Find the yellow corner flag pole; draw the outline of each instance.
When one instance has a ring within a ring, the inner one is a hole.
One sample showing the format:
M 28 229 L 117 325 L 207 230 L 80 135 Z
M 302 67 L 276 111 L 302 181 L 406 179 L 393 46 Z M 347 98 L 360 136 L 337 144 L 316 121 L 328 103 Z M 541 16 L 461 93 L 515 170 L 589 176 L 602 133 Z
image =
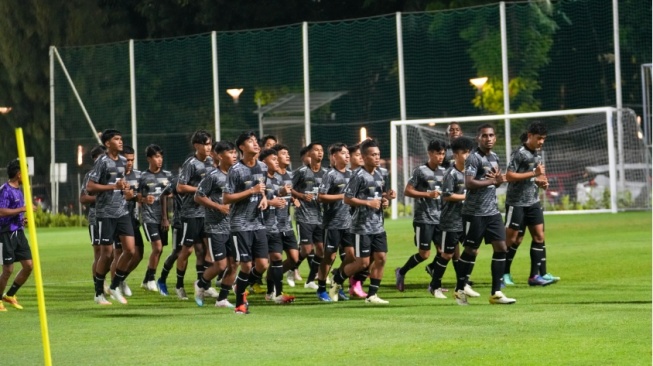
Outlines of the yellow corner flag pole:
M 47 320 L 43 287 L 39 253 L 35 225 L 35 221 L 30 183 L 29 179 L 24 140 L 22 128 L 16 128 L 16 140 L 18 149 L 20 168 L 22 178 L 23 189 L 26 206 L 26 213 L 33 259 L 36 288 L 41 329 L 43 345 L 44 359 L 45 365 L 49 366 L 52 364 L 48 331 Z

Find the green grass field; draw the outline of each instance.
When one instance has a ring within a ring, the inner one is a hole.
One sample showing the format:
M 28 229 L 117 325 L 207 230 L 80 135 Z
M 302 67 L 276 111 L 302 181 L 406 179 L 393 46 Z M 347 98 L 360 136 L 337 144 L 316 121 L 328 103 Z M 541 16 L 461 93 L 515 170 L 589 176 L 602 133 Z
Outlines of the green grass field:
M 651 211 L 619 214 L 547 216 L 547 259 L 549 271 L 563 278 L 559 283 L 543 288 L 529 288 L 526 282 L 529 266 L 528 235 L 516 257 L 512 273 L 518 285 L 505 290 L 506 295 L 517 299 L 517 304 L 509 306 L 488 305 L 491 247 L 482 246 L 472 278 L 482 297 L 470 300 L 470 307 L 457 306 L 450 291 L 448 300 L 435 300 L 427 291 L 428 280 L 422 264 L 407 274 L 406 292 L 400 293 L 394 287 L 394 268 L 403 264 L 414 251 L 411 222 L 405 219 L 386 223 L 390 249 L 380 296 L 391 303 L 387 306 L 366 305 L 361 299 L 335 303 L 319 303 L 313 291 L 299 287 L 285 290 L 299 297 L 293 305 L 266 304 L 262 295 L 250 295 L 251 315 L 237 317 L 231 310 L 214 308 L 210 303 L 199 309 L 192 300 L 182 302 L 173 297 L 165 298 L 138 288 L 145 271 L 144 261 L 128 279 L 134 294 L 127 306 L 98 307 L 94 302 L 90 268 L 93 257 L 85 229 L 38 229 L 52 359 L 54 365 L 239 364 L 254 362 L 258 364 L 426 364 L 449 363 L 460 365 L 498 364 L 507 365 L 544 364 L 552 365 L 651 364 Z M 8 309 L 7 313 L 0 313 L 1 365 L 32 365 L 44 362 L 35 287 L 33 277 L 17 294 L 26 310 Z M 451 265 L 444 277 L 444 285 L 451 287 L 455 281 Z M 186 289 L 191 295 L 193 275 L 186 275 Z M 305 263 L 301 268 L 304 278 L 308 271 Z

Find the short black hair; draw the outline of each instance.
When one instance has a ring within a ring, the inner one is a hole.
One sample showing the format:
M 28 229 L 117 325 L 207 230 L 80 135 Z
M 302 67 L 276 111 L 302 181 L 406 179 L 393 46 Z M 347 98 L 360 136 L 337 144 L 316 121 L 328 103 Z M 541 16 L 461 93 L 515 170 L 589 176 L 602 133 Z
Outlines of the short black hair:
M 438 152 L 446 150 L 446 146 L 443 142 L 433 139 L 435 140 L 431 140 L 428 145 L 427 151 L 436 151 Z
M 290 151 L 288 146 L 283 144 L 277 143 L 276 145 L 272 147 L 272 148 L 278 152 L 282 150 Z
M 275 155 L 276 156 L 278 154 L 276 150 L 269 148 L 271 149 L 264 149 L 259 155 L 259 161 L 263 161 L 266 158 L 271 155 Z
M 212 147 L 213 151 L 219 154 L 223 152 L 228 151 L 236 150 L 236 148 L 232 142 L 226 140 L 223 140 L 214 142 Z
M 545 124 L 540 121 L 533 121 L 528 127 L 527 132 L 531 134 L 536 134 L 544 136 L 547 135 L 547 129 L 545 125 Z
M 93 161 L 94 161 L 98 158 L 97 157 L 105 153 L 107 151 L 106 150 L 105 146 L 100 145 L 96 145 L 90 152 L 90 155 Z
M 307 146 L 305 146 L 301 148 L 299 154 L 301 159 L 302 158 L 303 158 L 309 150 L 309 147 Z
M 310 144 L 306 146 L 307 150 L 307 152 L 311 150 L 316 146 L 324 147 L 323 146 L 320 142 L 311 142 Z
M 135 154 L 134 148 L 128 145 L 123 145 L 123 149 L 121 153 L 124 155 L 124 154 L 128 154 L 132 155 Z
M 329 151 L 330 155 L 333 155 L 341 151 L 342 151 L 343 148 L 347 148 L 346 144 L 338 142 L 336 142 L 329 147 Z
M 113 137 L 117 135 L 122 136 L 121 132 L 119 130 L 113 129 L 107 129 L 102 132 L 101 137 L 101 141 L 103 145 L 108 141 L 112 139 Z
M 519 137 L 520 142 L 523 144 L 527 142 L 528 138 L 528 132 L 522 132 Z
M 348 146 L 348 148 L 350 155 L 351 155 L 360 150 L 360 144 L 356 144 Z
M 207 144 L 210 139 L 211 141 L 212 135 L 208 131 L 204 130 L 198 130 L 193 133 L 193 134 L 191 138 L 191 144 L 203 144 L 201 145 Z
M 261 137 L 259 143 L 261 146 L 265 145 L 265 142 L 270 139 L 272 139 L 275 143 L 275 145 L 278 141 L 277 138 L 273 135 L 265 135 Z
M 235 145 L 238 150 L 238 151 L 242 153 L 242 151 L 240 148 L 240 144 L 241 146 L 244 142 L 252 137 L 256 138 L 256 134 L 252 131 L 248 131 L 240 134 L 237 138 L 235 142 Z
M 15 159 L 11 161 L 10 161 L 6 168 L 7 170 L 8 178 L 11 179 L 15 178 L 18 173 L 20 170 L 20 166 L 19 159 Z
M 376 147 L 378 148 L 378 143 L 373 139 L 367 139 L 360 143 L 360 148 L 361 154 L 366 155 L 369 148 Z
M 477 128 L 477 135 L 480 134 L 481 130 L 488 128 L 491 128 L 495 133 L 496 131 L 496 130 L 494 126 L 488 123 L 485 123 L 481 125 Z
M 451 142 L 451 148 L 452 152 L 469 151 L 473 149 L 474 145 L 474 141 L 470 138 L 463 136 L 462 136 L 455 139 Z
M 155 144 L 151 144 L 146 147 L 145 152 L 146 157 L 151 157 L 157 154 L 163 155 L 163 151 L 160 146 L 159 146 Z

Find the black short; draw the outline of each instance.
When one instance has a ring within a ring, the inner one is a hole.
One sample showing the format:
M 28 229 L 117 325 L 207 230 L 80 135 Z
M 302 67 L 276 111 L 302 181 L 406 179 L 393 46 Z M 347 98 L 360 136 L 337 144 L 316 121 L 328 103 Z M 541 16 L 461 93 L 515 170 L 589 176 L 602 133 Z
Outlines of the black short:
M 113 245 L 116 237 L 125 236 L 134 236 L 134 230 L 131 217 L 128 213 L 118 218 L 98 218 L 97 221 L 100 241 L 100 245 Z
M 323 234 L 321 225 L 317 224 L 310 224 L 297 222 L 297 226 L 298 236 L 300 245 L 314 244 L 323 242 Z
M 232 232 L 230 243 L 231 249 L 228 254 L 238 262 L 250 262 L 254 259 L 261 258 L 268 258 L 268 247 L 266 231 L 265 229 L 260 229 L 262 230 L 238 232 Z
M 91 241 L 92 246 L 94 246 L 99 245 L 100 241 L 100 237 L 99 233 L 98 226 L 97 224 L 89 224 L 88 228 L 89 232 L 89 236 Z
M 440 249 L 445 253 L 449 254 L 453 254 L 458 244 L 462 243 L 463 239 L 463 231 L 453 232 L 442 231 L 440 243 Z
M 30 248 L 23 229 L 10 232 L 6 232 L 0 233 L 0 256 L 2 259 L 4 265 L 10 265 L 16 262 L 32 259 L 31 249 Z
M 151 243 L 155 241 L 161 241 L 163 247 L 168 245 L 168 230 L 164 230 L 163 227 L 159 224 L 146 223 L 142 225 L 145 233 L 147 240 Z
M 501 214 L 497 214 L 492 216 L 479 216 L 463 215 L 463 226 L 465 231 L 464 236 L 464 246 L 471 247 L 475 249 L 479 248 L 482 241 L 484 238 L 486 245 L 496 241 L 505 241 L 506 239 L 505 230 Z
M 524 207 L 520 206 L 512 206 L 506 205 L 505 228 L 509 228 L 513 230 L 521 231 L 523 233 L 525 227 L 536 226 L 544 223 L 543 211 L 539 201 L 531 206 Z
M 203 243 L 204 222 L 204 218 L 198 217 L 200 218 L 182 218 L 182 227 L 180 243 L 186 246 L 192 246 L 197 243 Z
M 353 234 L 347 229 L 324 229 L 324 237 L 325 251 L 328 253 L 337 253 L 339 248 L 350 247 L 354 247 L 353 238 Z
M 172 229 L 172 250 L 175 252 L 179 252 L 181 249 L 183 245 L 181 241 L 181 233 L 182 231 L 181 226 L 173 226 Z
M 134 231 L 134 234 L 135 246 L 140 248 L 144 248 L 144 242 L 140 228 L 140 223 L 136 220 L 135 219 L 132 223 Z
M 265 235 L 267 235 L 268 247 L 268 253 L 282 253 L 283 251 L 283 244 L 282 240 L 281 233 L 277 232 L 278 233 L 269 233 L 269 232 Z
M 387 253 L 387 240 L 386 231 L 378 234 L 369 234 L 367 235 L 353 234 L 354 244 L 355 257 L 360 258 L 370 257 L 372 253 L 378 252 Z
M 229 234 L 207 233 L 208 250 L 211 257 L 215 261 L 219 261 L 226 258 L 229 245 L 228 244 L 231 238 Z
M 297 240 L 295 234 L 293 230 L 288 230 L 290 231 L 281 232 L 281 237 L 283 248 L 283 250 L 288 250 L 292 249 L 297 250 L 299 249 L 298 246 Z
M 414 242 L 419 250 L 430 251 L 432 241 L 436 245 L 441 245 L 441 233 L 439 225 L 435 224 L 415 223 L 414 221 L 413 225 L 415 234 L 414 237 Z

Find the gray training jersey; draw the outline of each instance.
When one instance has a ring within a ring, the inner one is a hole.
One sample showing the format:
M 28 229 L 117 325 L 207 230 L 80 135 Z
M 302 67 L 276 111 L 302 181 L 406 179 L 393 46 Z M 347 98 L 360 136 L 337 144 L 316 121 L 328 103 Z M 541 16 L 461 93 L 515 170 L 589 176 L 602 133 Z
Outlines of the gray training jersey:
M 463 201 L 449 202 L 443 200 L 442 210 L 440 217 L 440 227 L 441 231 L 454 232 L 463 232 L 462 215 Z M 458 170 L 454 165 L 445 171 L 442 186 L 442 197 L 449 197 L 453 194 L 465 194 L 465 180 L 464 173 Z
M 95 203 L 92 203 L 88 205 L 88 211 L 87 218 L 89 225 L 96 225 L 97 222 L 96 217 Z M 90 171 L 85 174 L 82 184 L 80 192 L 80 194 L 90 195 L 87 190 L 87 184 L 89 180 L 89 176 L 91 172 Z
M 258 207 L 262 198 L 261 194 L 255 194 L 236 202 L 232 203 L 230 209 L 230 228 L 232 232 L 241 231 L 253 231 L 265 229 L 263 221 L 262 213 Z M 230 194 L 242 192 L 252 188 L 260 183 L 266 183 L 266 178 L 268 169 L 265 163 L 259 161 L 252 167 L 247 166 L 241 161 L 231 167 L 228 173 L 227 182 L 224 192 Z
M 173 218 L 171 224 L 174 227 L 181 227 L 181 221 L 180 212 L 182 204 L 182 197 L 178 193 L 176 188 L 178 179 L 178 176 L 173 176 L 170 181 L 169 185 L 164 189 L 163 194 L 167 196 L 168 194 L 172 194 L 173 203 L 172 208 Z
M 219 169 L 214 169 L 209 175 L 204 177 L 199 184 L 198 189 L 195 194 L 197 196 L 204 197 L 208 197 L 210 200 L 219 204 L 223 204 L 223 193 L 227 184 L 227 174 Z M 216 234 L 229 234 L 230 230 L 229 215 L 214 209 L 205 207 L 204 231 L 207 233 Z
M 276 212 L 278 226 L 280 232 L 286 232 L 292 230 L 290 215 L 290 207 L 293 201 L 291 194 L 288 195 L 282 198 L 286 199 L 287 206 L 283 209 L 279 209 L 275 210 Z M 283 174 L 276 173 L 277 179 L 284 185 L 292 185 L 292 172 L 288 170 Z
M 214 169 L 212 157 L 208 157 L 203 161 L 198 160 L 194 155 L 185 161 L 182 166 L 178 181 L 178 184 L 188 185 L 197 187 L 202 179 L 210 173 Z M 180 214 L 182 218 L 200 218 L 205 216 L 204 207 L 194 202 L 194 193 L 189 193 L 187 194 L 181 194 L 182 200 L 182 205 Z
M 462 214 L 474 216 L 492 216 L 499 213 L 496 192 L 496 188 L 493 184 L 479 189 L 468 189 L 465 202 L 463 207 Z M 468 157 L 465 162 L 465 176 L 471 176 L 478 180 L 486 180 L 486 174 L 494 169 L 496 171 L 500 170 L 498 157 L 493 151 L 486 155 L 479 149 L 475 149 Z
M 431 169 L 426 163 L 415 168 L 412 175 L 407 184 L 411 185 L 414 189 L 420 192 L 430 192 L 436 190 L 441 190 L 444 173 L 444 169 L 438 166 L 436 169 Z M 439 224 L 442 202 L 440 197 L 435 199 L 431 198 L 419 198 L 415 200 L 415 208 L 413 221 L 416 223 L 433 224 Z
M 324 175 L 328 171 L 321 166 L 317 172 L 315 172 L 308 166 L 302 166 L 294 173 L 292 186 L 295 191 L 307 194 L 312 193 L 314 197 L 313 201 L 308 202 L 300 200 L 301 204 L 299 208 L 296 209 L 296 221 L 299 222 L 309 224 L 322 224 L 322 215 L 320 206 L 317 200 L 318 191 Z
M 97 159 L 92 170 L 89 174 L 89 180 L 102 185 L 110 185 L 114 184 L 119 180 L 124 178 L 126 159 L 122 156 L 118 156 L 118 160 L 113 160 L 106 153 Z M 104 191 L 97 194 L 96 201 L 96 215 L 98 219 L 107 218 L 119 218 L 129 213 L 126 201 L 121 190 L 116 189 L 111 191 Z
M 268 208 L 263 212 L 264 222 L 265 228 L 268 233 L 278 233 L 279 230 L 276 212 L 278 208 L 268 205 Z M 275 174 L 273 177 L 267 176 L 266 187 L 266 196 L 268 200 L 276 198 L 278 194 L 281 182 L 279 174 Z
M 512 206 L 527 207 L 539 202 L 539 190 L 535 182 L 535 177 L 515 182 L 510 182 L 507 187 L 506 204 Z M 525 146 L 523 146 L 513 153 L 511 161 L 508 165 L 507 170 L 517 173 L 532 172 L 541 162 L 541 156 L 535 151 L 530 150 Z
M 148 170 L 141 172 L 141 177 L 138 183 L 138 191 L 142 196 L 144 201 L 141 205 L 141 218 L 143 223 L 152 224 L 160 224 L 162 219 L 161 199 L 166 199 L 164 192 L 169 185 L 172 179 L 172 173 L 163 169 L 156 173 L 151 172 L 148 168 Z M 151 204 L 146 203 L 145 199 L 150 195 L 154 197 L 154 202 Z
M 141 176 L 141 172 L 137 170 L 132 169 L 130 173 L 125 175 L 125 180 L 129 183 L 130 189 L 134 192 L 134 197 L 131 201 L 127 201 L 128 209 L 131 215 L 133 220 L 137 222 L 139 221 L 139 208 L 136 201 L 137 200 L 136 195 L 138 192 L 138 182 Z
M 344 204 L 343 200 L 339 200 L 334 202 L 322 204 L 323 210 L 323 223 L 324 229 L 349 229 L 351 225 L 351 221 L 350 206 Z M 352 175 L 351 171 L 347 168 L 343 173 L 332 167 L 323 178 L 319 188 L 319 194 L 336 195 L 342 194 Z
M 385 183 L 381 174 L 375 169 L 371 175 L 366 169 L 359 169 L 353 173 L 349 182 L 344 191 L 345 197 L 366 200 L 381 200 Z M 374 210 L 365 206 L 355 206 L 352 218 L 352 222 L 350 232 L 354 234 L 365 235 L 378 234 L 384 232 L 383 222 L 383 209 Z

